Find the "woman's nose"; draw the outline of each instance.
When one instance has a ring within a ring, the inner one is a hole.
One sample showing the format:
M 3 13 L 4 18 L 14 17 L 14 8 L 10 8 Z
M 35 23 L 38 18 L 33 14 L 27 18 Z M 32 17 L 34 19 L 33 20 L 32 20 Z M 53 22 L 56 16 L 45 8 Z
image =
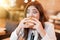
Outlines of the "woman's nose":
M 30 13 L 30 17 L 33 17 L 33 15 L 34 14 Z

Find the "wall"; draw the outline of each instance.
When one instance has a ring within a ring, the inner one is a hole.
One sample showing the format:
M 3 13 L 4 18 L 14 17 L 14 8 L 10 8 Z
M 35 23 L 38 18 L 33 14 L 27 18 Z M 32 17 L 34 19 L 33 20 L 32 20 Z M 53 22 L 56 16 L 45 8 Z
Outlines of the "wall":
M 38 0 L 42 5 L 43 6 L 45 11 L 48 11 L 46 12 L 51 14 L 54 13 L 58 11 L 60 11 L 60 0 Z
M 0 18 L 6 18 L 7 16 L 7 12 L 8 14 L 7 10 L 3 9 L 5 8 L 0 7 Z

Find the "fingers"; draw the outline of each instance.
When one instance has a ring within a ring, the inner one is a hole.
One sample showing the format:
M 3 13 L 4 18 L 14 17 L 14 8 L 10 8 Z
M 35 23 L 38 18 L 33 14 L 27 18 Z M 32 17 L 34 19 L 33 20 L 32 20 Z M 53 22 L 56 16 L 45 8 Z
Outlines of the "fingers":
M 24 24 L 26 28 L 32 28 L 34 25 L 34 23 L 28 20 L 27 22 L 26 20 Z
M 35 27 L 33 26 L 39 24 L 39 22 L 36 18 L 32 18 L 32 20 L 31 20 L 28 18 L 24 18 L 20 23 L 20 25 L 24 28 L 30 28 Z M 25 24 L 26 23 L 28 24 Z
M 19 24 L 22 28 L 32 28 L 33 27 L 33 23 L 27 20 L 29 20 L 29 18 L 25 18 L 20 22 L 20 24 Z M 27 24 L 25 24 L 26 22 Z M 28 22 L 28 23 L 27 22 Z
M 33 24 L 29 24 L 28 26 L 26 23 L 24 28 L 33 28 L 35 26 Z
M 25 18 L 21 21 L 23 22 L 29 19 L 30 18 Z
M 35 23 L 36 25 L 36 21 L 32 20 L 29 19 L 29 18 L 25 18 L 20 22 L 24 24 L 27 22 L 30 23 Z
M 38 19 L 34 18 L 31 19 L 37 22 L 37 23 L 40 22 Z
M 36 25 L 37 22 L 32 20 L 27 20 L 26 22 Z
M 25 18 L 21 21 L 24 22 L 29 22 L 38 23 L 40 21 L 35 18 L 29 19 L 31 18 Z

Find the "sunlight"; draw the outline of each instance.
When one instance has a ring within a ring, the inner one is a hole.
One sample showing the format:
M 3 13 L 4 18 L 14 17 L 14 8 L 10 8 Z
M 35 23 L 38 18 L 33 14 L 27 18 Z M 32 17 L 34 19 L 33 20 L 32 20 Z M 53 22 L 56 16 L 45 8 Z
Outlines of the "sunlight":
M 36 0 L 31 0 L 33 2 Z
M 16 0 L 9 0 L 10 4 L 11 7 L 12 5 L 12 7 L 16 5 Z
M 15 1 L 16 3 L 16 0 L 0 0 L 0 6 L 6 8 L 12 7 L 16 5 Z
M 9 4 L 5 1 L 7 0 L 0 0 L 0 6 L 6 8 L 8 8 Z
M 28 3 L 28 0 L 24 0 L 25 3 Z

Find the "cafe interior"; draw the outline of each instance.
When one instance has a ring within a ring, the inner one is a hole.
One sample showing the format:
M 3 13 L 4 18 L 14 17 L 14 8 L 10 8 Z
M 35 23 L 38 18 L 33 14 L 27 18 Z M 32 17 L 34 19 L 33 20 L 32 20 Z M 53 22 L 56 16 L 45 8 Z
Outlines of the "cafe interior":
M 25 17 L 24 10 L 26 6 L 29 2 L 32 2 L 37 1 L 35 0 L 0 0 L 0 40 L 9 40 L 11 34 L 15 29 L 18 25 L 21 20 Z M 53 23 L 54 25 L 56 35 L 57 39 L 58 40 L 60 40 L 60 0 L 37 0 L 38 1 L 41 3 L 44 9 L 44 13 L 48 14 L 46 16 L 48 17 L 48 21 Z

